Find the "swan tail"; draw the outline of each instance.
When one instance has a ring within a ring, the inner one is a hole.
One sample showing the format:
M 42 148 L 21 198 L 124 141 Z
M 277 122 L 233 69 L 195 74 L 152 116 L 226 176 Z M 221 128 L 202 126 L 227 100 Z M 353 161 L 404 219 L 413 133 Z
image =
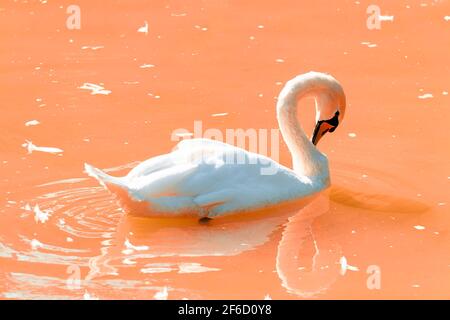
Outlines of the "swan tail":
M 123 188 L 127 187 L 123 184 L 123 179 L 119 177 L 114 177 L 97 168 L 96 168 L 89 164 L 85 163 L 84 165 L 85 171 L 88 175 L 96 179 L 102 186 L 107 187 L 109 187 L 106 185 L 114 185 Z

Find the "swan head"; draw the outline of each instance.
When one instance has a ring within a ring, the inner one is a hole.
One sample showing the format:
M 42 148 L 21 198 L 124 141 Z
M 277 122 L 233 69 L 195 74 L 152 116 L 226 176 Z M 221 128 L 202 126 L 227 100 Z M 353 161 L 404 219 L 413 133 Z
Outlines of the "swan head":
M 326 75 L 329 79 L 325 78 L 322 82 L 323 86 L 319 86 L 319 91 L 315 97 L 316 105 L 316 124 L 312 136 L 312 142 L 315 146 L 319 141 L 327 132 L 333 133 L 342 121 L 345 113 L 346 103 L 345 95 L 341 86 L 332 76 Z

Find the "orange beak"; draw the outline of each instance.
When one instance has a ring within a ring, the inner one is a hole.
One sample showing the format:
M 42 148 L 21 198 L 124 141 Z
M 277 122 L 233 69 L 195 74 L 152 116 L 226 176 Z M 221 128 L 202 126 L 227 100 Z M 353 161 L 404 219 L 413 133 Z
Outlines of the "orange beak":
M 328 132 L 334 128 L 332 125 L 325 121 L 319 121 L 317 123 L 312 136 L 312 142 L 314 145 L 318 145 L 317 144 L 322 137 Z

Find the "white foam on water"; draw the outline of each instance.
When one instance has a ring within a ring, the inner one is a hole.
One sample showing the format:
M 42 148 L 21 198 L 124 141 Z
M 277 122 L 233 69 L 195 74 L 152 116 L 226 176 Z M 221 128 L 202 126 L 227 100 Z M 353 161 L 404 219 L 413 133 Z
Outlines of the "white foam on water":
M 413 227 L 417 230 L 424 230 L 425 228 L 426 227 L 421 225 L 417 225 Z

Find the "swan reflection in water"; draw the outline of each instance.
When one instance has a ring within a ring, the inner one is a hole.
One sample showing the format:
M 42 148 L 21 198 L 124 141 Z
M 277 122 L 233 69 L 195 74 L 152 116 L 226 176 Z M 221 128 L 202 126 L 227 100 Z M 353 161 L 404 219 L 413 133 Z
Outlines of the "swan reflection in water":
M 276 271 L 283 287 L 295 297 L 307 298 L 315 296 L 327 290 L 339 277 L 341 252 L 340 247 L 320 232 L 314 232 L 313 221 L 329 210 L 329 199 L 324 193 L 296 203 L 270 210 L 270 211 L 218 219 L 206 225 L 199 224 L 195 219 L 139 218 L 128 215 L 124 215 L 118 225 L 115 241 L 119 245 L 113 246 L 109 243 L 101 249 L 102 254 L 89 260 L 90 271 L 86 279 L 91 280 L 101 276 L 123 274 L 122 268 L 124 263 L 131 267 L 140 268 L 140 273 L 152 273 L 151 276 L 159 279 L 158 274 L 177 270 L 181 273 L 219 271 L 221 266 L 217 264 L 212 267 L 184 261 L 189 258 L 224 257 L 237 256 L 247 251 L 256 249 L 276 237 L 272 237 L 276 231 L 281 231 L 281 239 L 278 244 L 275 259 Z M 259 267 L 256 260 L 253 271 L 257 274 Z M 173 262 L 174 259 L 182 258 L 183 262 Z M 169 292 L 179 290 L 170 287 Z M 164 262 L 164 259 L 170 259 L 170 263 Z M 129 239 L 131 234 L 133 245 Z M 182 290 L 189 291 L 189 287 Z M 200 292 L 198 298 L 203 297 Z M 167 277 L 160 279 L 166 281 Z
M 169 299 L 191 299 L 232 297 L 257 299 L 271 293 L 276 299 L 278 290 L 290 293 L 292 298 L 314 298 L 326 293 L 340 276 L 342 252 L 340 245 L 345 242 L 342 227 L 352 219 L 351 228 L 364 227 L 368 222 L 357 217 L 363 209 L 375 222 L 386 218 L 384 213 L 400 212 L 394 216 L 400 232 L 402 227 L 398 221 L 404 221 L 408 226 L 410 217 L 420 215 L 428 210 L 427 206 L 407 198 L 399 198 L 377 193 L 356 192 L 344 187 L 334 186 L 322 193 L 299 201 L 248 214 L 223 217 L 202 225 L 194 218 L 145 218 L 124 214 L 111 194 L 103 188 L 86 185 L 84 181 L 65 181 L 39 186 L 39 194 L 34 199 L 17 202 L 17 207 L 26 207 L 26 203 L 39 204 L 41 212 L 49 212 L 49 219 L 44 223 L 36 223 L 33 211 L 11 207 L 0 219 L 1 225 L 20 225 L 20 230 L 9 228 L 0 237 L 0 257 L 4 258 L 5 283 L 9 284 L 2 296 L 8 298 L 55 298 L 70 299 L 83 297 L 85 290 L 101 299 L 116 298 L 150 298 L 167 287 Z M 70 270 L 81 270 L 80 289 L 68 291 L 66 284 Z M 64 184 L 71 184 L 69 188 L 60 188 Z M 333 208 L 329 209 L 331 200 Z

